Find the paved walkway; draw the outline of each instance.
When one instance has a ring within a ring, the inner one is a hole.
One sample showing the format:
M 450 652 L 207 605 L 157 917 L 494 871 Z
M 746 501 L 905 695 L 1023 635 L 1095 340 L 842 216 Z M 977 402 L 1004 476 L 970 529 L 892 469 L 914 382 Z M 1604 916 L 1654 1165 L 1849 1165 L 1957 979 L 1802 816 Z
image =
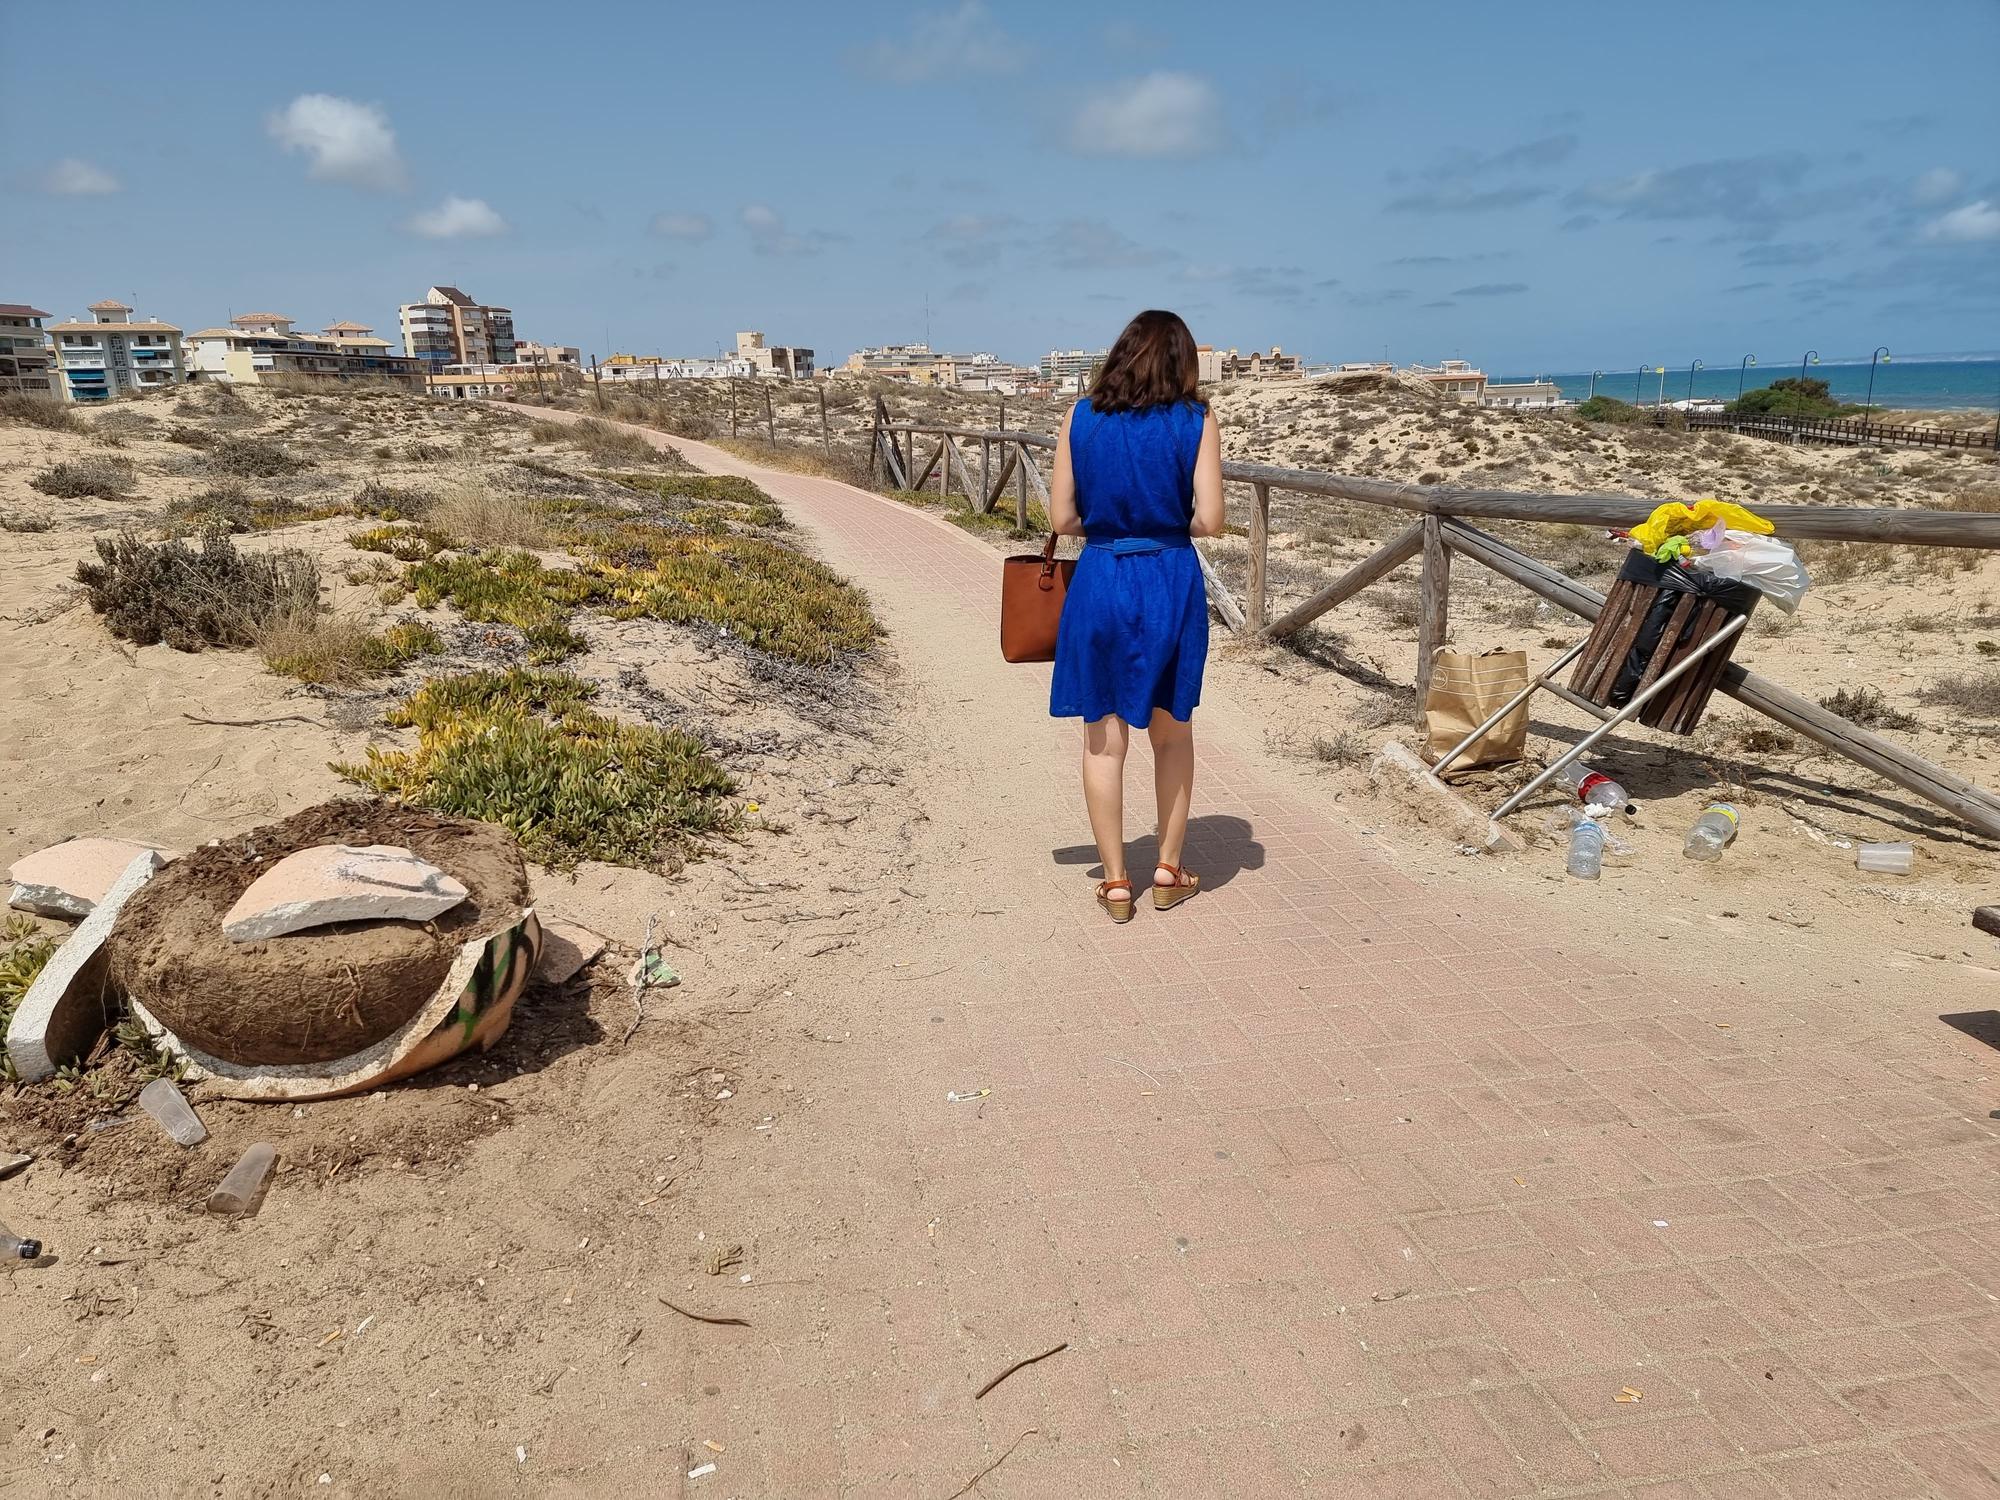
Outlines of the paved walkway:
M 1753 993 L 1728 977 L 1665 981 L 1465 879 L 1421 888 L 1257 754 L 1204 739 L 1190 860 L 1215 887 L 1187 908 L 1114 929 L 1090 907 L 1073 727 L 1045 719 L 1046 669 L 1002 667 L 994 650 L 997 556 L 932 518 L 832 482 L 757 469 L 700 443 L 675 444 L 706 469 L 752 474 L 882 606 L 916 709 L 947 718 L 954 752 L 936 775 L 980 801 L 983 832 L 962 871 L 940 872 L 938 940 L 973 952 L 936 981 L 868 984 L 841 1000 L 861 1046 L 821 1048 L 811 1135 L 763 1175 L 772 1208 L 820 1258 L 821 1299 L 806 1313 L 761 1323 L 751 1371 L 763 1433 L 726 1476 L 735 1495 L 945 1495 L 1021 1439 L 975 1495 L 1476 1496 L 1989 1496 L 2000 1492 L 2000 1133 L 1992 1053 L 1925 1015 L 1885 1014 L 1864 994 Z M 973 1403 L 982 1378 L 1065 1339 L 1070 1347 Z M 713 1352 L 681 1371 L 693 1392 L 713 1377 Z M 946 1104 L 947 1089 L 992 1087 L 979 1106 Z M 1131 827 L 1149 824 L 1142 758 Z

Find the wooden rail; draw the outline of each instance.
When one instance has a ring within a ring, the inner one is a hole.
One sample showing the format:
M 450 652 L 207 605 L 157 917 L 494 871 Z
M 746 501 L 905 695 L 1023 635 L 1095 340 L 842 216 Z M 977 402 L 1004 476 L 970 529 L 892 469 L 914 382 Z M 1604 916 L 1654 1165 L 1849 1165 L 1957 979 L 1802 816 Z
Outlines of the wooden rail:
M 1685 422 L 1690 429 L 1724 429 L 1758 435 L 1843 444 L 1872 444 L 1970 450 L 1994 450 L 1996 434 L 1991 430 L 1955 430 L 1922 425 L 1878 423 L 1868 419 L 1806 418 L 1769 414 L 1688 413 Z
M 1224 479 L 1251 488 L 1248 584 L 1244 601 L 1237 600 L 1202 557 L 1211 602 L 1230 629 L 1266 640 L 1290 635 L 1420 555 L 1422 559 L 1417 706 L 1422 711 L 1433 650 L 1446 639 L 1452 557 L 1464 556 L 1586 619 L 1596 620 L 1604 596 L 1468 523 L 1476 519 L 1628 529 L 1648 517 L 1660 501 L 1623 496 L 1539 494 L 1401 483 L 1243 462 L 1224 462 Z M 1721 673 L 1717 687 L 1740 703 L 1952 813 L 1987 836 L 2000 837 L 2000 797 L 1731 662 Z M 1030 477 L 1045 506 L 1049 497 L 1036 458 L 1055 449 L 1055 440 L 1037 433 L 895 422 L 878 398 L 871 441 L 872 469 L 900 488 L 913 488 L 938 471 L 940 494 L 948 493 L 954 466 L 967 502 L 990 514 L 1010 473 Z M 1400 510 L 1414 520 L 1370 555 L 1271 623 L 1267 614 L 1271 494 L 1278 489 Z M 2000 550 L 2000 514 L 1912 509 L 1868 509 L 1805 505 L 1759 506 L 1781 536 L 1798 539 Z M 996 448 L 1001 458 L 1000 484 L 975 486 L 958 444 L 980 443 L 984 476 Z M 911 479 L 919 438 L 936 445 L 928 463 Z M 1016 521 L 1025 531 L 1029 517 L 1023 483 Z

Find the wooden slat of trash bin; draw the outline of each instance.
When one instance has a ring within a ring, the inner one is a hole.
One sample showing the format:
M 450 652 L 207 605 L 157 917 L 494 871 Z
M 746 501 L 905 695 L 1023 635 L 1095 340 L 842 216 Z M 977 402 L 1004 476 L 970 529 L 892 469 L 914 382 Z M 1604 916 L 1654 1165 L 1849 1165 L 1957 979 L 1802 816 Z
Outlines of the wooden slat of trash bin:
M 1571 679 L 1573 692 L 1610 709 L 1609 697 L 1659 592 L 1658 588 L 1621 577 L 1614 581 Z M 1632 696 L 1636 697 L 1725 626 L 1733 614 L 1721 601 L 1685 593 L 1677 602 Z M 1647 705 L 1637 718 L 1643 725 L 1685 735 L 1697 725 L 1736 646 L 1735 638 L 1713 651 Z

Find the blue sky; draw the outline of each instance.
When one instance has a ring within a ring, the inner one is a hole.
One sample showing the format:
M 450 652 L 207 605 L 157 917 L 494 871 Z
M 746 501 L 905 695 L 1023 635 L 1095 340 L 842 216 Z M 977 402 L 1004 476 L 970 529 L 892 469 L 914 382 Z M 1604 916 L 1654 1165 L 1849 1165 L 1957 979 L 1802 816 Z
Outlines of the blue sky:
M 857 345 L 925 336 L 938 346 L 1031 358 L 1051 346 L 1100 345 L 1141 305 L 1180 309 L 1205 343 L 1293 348 L 1316 360 L 1464 357 L 1510 372 L 1791 356 L 2000 347 L 2000 91 L 1991 82 L 2000 24 L 1995 0 L 1644 7 L 1369 4 L 731 4 L 71 5 L 0 0 L 1 296 L 68 314 L 108 294 L 194 329 L 246 310 L 280 310 L 313 327 L 350 317 L 394 334 L 396 305 L 443 281 L 514 309 L 520 333 L 597 351 L 706 352 L 748 326 L 836 359 Z

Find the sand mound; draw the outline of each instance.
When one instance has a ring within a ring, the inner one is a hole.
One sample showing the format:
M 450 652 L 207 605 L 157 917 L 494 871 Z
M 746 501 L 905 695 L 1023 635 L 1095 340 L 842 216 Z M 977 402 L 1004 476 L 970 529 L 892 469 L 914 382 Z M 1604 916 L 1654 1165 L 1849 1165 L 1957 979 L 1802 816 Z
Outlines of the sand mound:
M 384 800 L 342 799 L 188 854 L 140 891 L 125 909 L 113 940 L 113 981 L 188 1044 L 227 1061 L 248 1065 L 319 1063 L 344 1058 L 383 1039 L 409 1020 L 444 981 L 462 944 L 512 925 L 528 900 L 527 874 L 513 837 L 496 826 L 443 817 Z M 398 845 L 449 872 L 470 890 L 468 899 L 427 926 L 393 920 L 344 923 L 256 943 L 235 943 L 223 936 L 222 918 L 249 885 L 287 853 L 326 843 Z

